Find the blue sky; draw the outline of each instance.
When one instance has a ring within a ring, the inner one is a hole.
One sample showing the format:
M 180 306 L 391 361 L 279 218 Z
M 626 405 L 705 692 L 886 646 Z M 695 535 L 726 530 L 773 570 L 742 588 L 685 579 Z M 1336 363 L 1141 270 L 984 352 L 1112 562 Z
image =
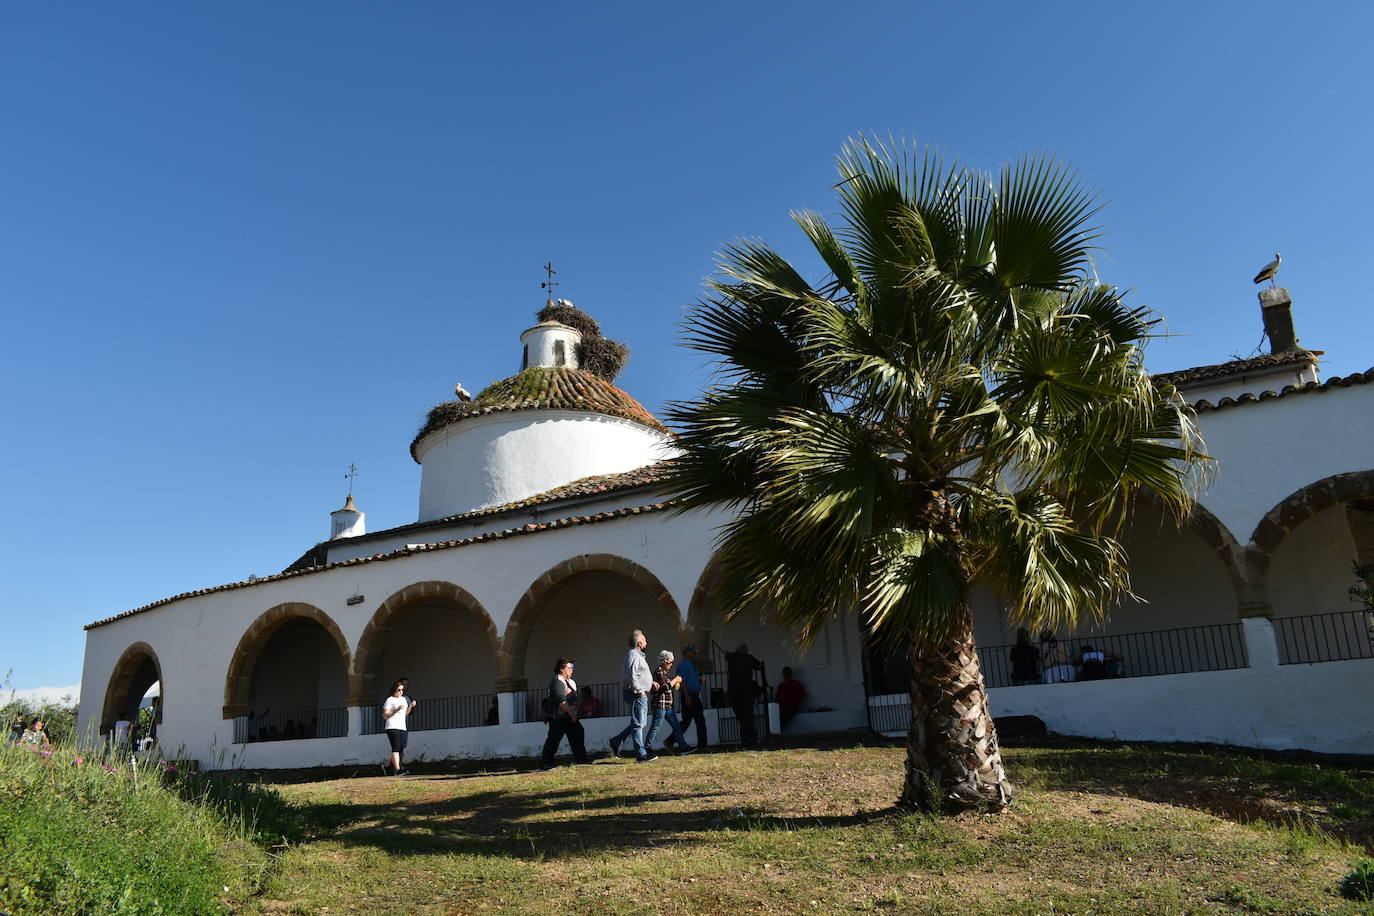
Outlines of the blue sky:
M 1325 351 L 1328 377 L 1374 365 L 1374 314 L 1360 280 L 1372 258 L 1370 156 L 1370 4 L 1161 3 L 1134 7 L 1096 3 L 896 3 L 494 4 L 326 2 L 76 3 L 0 7 L 0 407 L 2 496 L 0 668 L 17 688 L 78 683 L 86 623 L 182 591 L 278 571 L 328 532 L 328 512 L 342 503 L 349 462 L 361 468 L 355 492 L 373 530 L 415 520 L 419 474 L 406 449 L 426 410 L 462 382 L 473 391 L 518 369 L 517 336 L 542 302 L 540 266 L 552 258 L 567 295 L 634 350 L 621 384 L 651 409 L 692 394 L 704 377 L 697 358 L 674 345 L 678 323 L 726 241 L 757 235 L 809 266 L 789 209 L 833 210 L 834 155 L 857 132 L 904 135 L 987 169 L 1026 151 L 1049 151 L 1070 160 L 1107 201 L 1099 274 L 1163 313 L 1172 336 L 1151 348 L 1149 366 L 1159 372 L 1251 354 L 1262 330 L 1251 276 L 1279 250 L 1302 343 Z

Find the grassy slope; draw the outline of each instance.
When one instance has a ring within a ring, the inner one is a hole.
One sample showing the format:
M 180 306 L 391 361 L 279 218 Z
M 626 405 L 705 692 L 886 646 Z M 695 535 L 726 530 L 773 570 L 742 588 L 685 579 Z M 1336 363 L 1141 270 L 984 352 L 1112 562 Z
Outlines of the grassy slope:
M 364 778 L 296 784 L 280 788 L 315 825 L 316 838 L 285 853 L 250 912 L 464 913 L 468 912 L 723 913 L 861 912 L 1014 913 L 1362 912 L 1334 893 L 1338 881 L 1374 837 L 1370 819 L 1374 798 L 1369 766 L 1282 762 L 1239 752 L 1148 748 L 1054 747 L 1008 751 L 1009 765 L 1022 790 L 1010 813 L 945 820 L 893 814 L 902 758 L 899 748 L 862 746 L 712 754 L 638 765 L 625 761 L 541 773 L 508 771 L 483 775 L 438 772 L 395 780 Z
M 245 806 L 272 795 L 249 787 L 224 786 L 225 791 L 238 793 L 239 799 L 215 797 L 219 785 L 208 777 L 180 776 L 155 764 L 144 768 L 134 780 L 127 760 L 111 759 L 112 768 L 60 748 L 49 757 L 21 748 L 0 747 L 0 911 L 17 914 L 166 914 L 170 916 L 222 913 L 257 891 L 254 876 L 264 871 L 267 857 L 253 840 L 263 841 L 244 820 Z

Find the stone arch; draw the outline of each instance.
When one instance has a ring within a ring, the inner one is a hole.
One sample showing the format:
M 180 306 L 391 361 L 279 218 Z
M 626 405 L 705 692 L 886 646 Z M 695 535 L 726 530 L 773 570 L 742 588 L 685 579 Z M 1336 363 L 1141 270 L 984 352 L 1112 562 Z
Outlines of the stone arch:
M 250 714 L 249 700 L 253 670 L 261 652 L 273 634 L 284 624 L 292 619 L 303 618 L 316 621 L 337 644 L 346 672 L 350 667 L 350 654 L 347 642 L 335 621 L 321 609 L 309 604 L 298 602 L 287 602 L 276 606 L 263 613 L 246 630 L 231 658 L 227 674 L 224 695 L 223 718 L 227 719 Z
M 426 598 L 448 598 L 475 616 L 484 629 L 494 657 L 500 658 L 500 640 L 494 622 L 482 604 L 471 593 L 457 585 L 446 581 L 432 580 L 414 583 L 393 594 L 382 603 L 369 621 L 359 639 L 349 680 L 349 706 L 373 705 L 377 692 L 375 669 L 382 646 L 398 612 L 408 605 Z
M 720 563 L 714 553 L 699 576 L 689 605 L 684 641 L 697 644 L 700 658 L 706 659 L 709 667 L 712 626 L 711 595 L 720 574 Z
M 1244 551 L 1246 600 L 1242 607 L 1243 616 L 1271 616 L 1269 575 L 1274 554 L 1278 547 L 1297 526 L 1320 512 L 1337 504 L 1374 497 L 1374 469 L 1333 475 L 1302 487 L 1275 505 L 1258 523 Z
M 166 697 L 166 685 L 162 678 L 160 662 L 156 653 L 150 645 L 144 642 L 135 642 L 124 651 L 114 666 L 106 690 L 99 724 L 102 732 L 108 729 L 128 711 L 126 707 L 137 676 L 145 661 L 151 661 L 162 691 L 161 696 Z M 157 704 L 155 722 L 161 725 L 165 699 Z
M 1200 502 L 1195 502 L 1188 516 L 1181 521 L 1181 526 L 1199 536 L 1220 561 L 1234 590 L 1237 606 L 1243 617 L 1249 594 L 1246 583 L 1244 552 L 1234 535 L 1219 518 Z M 1164 504 L 1146 490 L 1138 498 L 1142 502 L 1160 509 L 1164 509 Z
M 681 636 L 684 629 L 679 607 L 667 589 L 651 571 L 628 559 L 610 554 L 584 554 L 561 562 L 540 575 L 519 599 L 506 628 L 498 658 L 498 691 L 519 690 L 525 687 L 525 659 L 535 624 L 543 610 L 570 579 L 580 574 L 593 571 L 612 572 L 626 577 L 647 590 L 662 613 L 664 623 L 671 623 L 674 636 Z

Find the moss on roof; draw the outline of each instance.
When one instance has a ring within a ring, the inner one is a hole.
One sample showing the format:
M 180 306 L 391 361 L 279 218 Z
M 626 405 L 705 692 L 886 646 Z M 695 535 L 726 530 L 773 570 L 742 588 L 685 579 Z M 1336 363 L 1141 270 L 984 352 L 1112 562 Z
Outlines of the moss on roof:
M 534 367 L 484 388 L 471 402 L 457 401 L 443 402 L 430 410 L 425 422 L 411 443 L 411 455 L 418 461 L 415 448 L 426 435 L 470 417 L 505 411 L 545 409 L 560 409 L 592 412 L 628 420 L 666 434 L 668 430 L 646 409 L 627 393 L 588 371 L 568 368 L 540 368 Z

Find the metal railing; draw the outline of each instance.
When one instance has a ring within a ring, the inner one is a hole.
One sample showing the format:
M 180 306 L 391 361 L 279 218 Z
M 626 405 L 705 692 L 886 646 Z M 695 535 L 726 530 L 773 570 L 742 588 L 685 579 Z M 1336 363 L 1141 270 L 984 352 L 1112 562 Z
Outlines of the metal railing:
M 296 711 L 272 712 L 234 718 L 234 743 L 240 743 L 321 738 L 346 737 L 348 733 L 348 707 Z
M 867 698 L 869 727 L 877 733 L 906 732 L 910 726 L 910 702 L 909 695 L 884 695 Z
M 1248 664 L 1241 623 L 1232 623 L 1123 634 L 1102 635 L 1061 639 L 1058 644 L 1075 666 L 1075 680 L 1082 648 L 1087 644 L 1104 653 L 1108 678 L 1139 677 L 1245 668 Z M 1024 686 L 1011 678 L 1010 645 L 978 648 L 981 668 L 986 687 Z M 1041 683 L 1039 679 L 1027 683 Z
M 711 642 L 712 673 L 702 676 L 702 696 L 705 707 L 718 709 L 716 743 L 723 744 L 739 743 L 741 739 L 740 723 L 730 704 L 728 693 L 728 654 L 718 643 Z M 773 691 L 768 682 L 764 663 L 760 661 L 758 667 L 751 672 L 755 692 L 754 709 L 755 731 L 759 740 L 767 738 L 770 734 L 768 707 Z
M 486 693 L 466 696 L 435 698 L 416 697 L 417 707 L 407 718 L 406 728 L 411 731 L 464 728 L 495 724 L 495 693 Z M 380 734 L 385 729 L 379 706 L 362 707 L 361 735 Z
M 1278 647 L 1280 664 L 1298 664 L 1369 658 L 1374 658 L 1374 615 L 1362 610 L 1277 618 L 1273 620 Z
M 1140 677 L 1246 668 L 1248 663 L 1241 623 L 1222 624 L 1135 633 L 1068 638 L 1057 643 L 1072 661 L 1077 662 L 1083 646 L 1089 645 L 1106 655 L 1106 679 Z M 874 731 L 888 733 L 909 729 L 910 708 L 907 693 L 876 693 L 871 677 L 866 677 L 867 707 L 870 726 Z M 1041 677 L 1027 681 L 1013 681 L 1011 677 L 1010 644 L 978 648 L 980 665 L 986 688 L 1025 686 L 1043 683 Z M 1075 664 L 1075 679 L 1082 670 Z M 1038 658 L 1041 647 L 1035 646 Z M 1365 652 L 1369 648 L 1366 635 Z
M 600 711 L 593 714 L 590 718 L 605 718 L 628 717 L 630 713 L 629 706 L 625 701 L 619 682 L 605 682 L 578 686 L 579 694 L 588 689 L 600 704 Z M 542 703 L 549 690 L 545 687 L 540 689 L 529 688 L 515 693 L 514 707 L 519 722 L 542 722 Z

